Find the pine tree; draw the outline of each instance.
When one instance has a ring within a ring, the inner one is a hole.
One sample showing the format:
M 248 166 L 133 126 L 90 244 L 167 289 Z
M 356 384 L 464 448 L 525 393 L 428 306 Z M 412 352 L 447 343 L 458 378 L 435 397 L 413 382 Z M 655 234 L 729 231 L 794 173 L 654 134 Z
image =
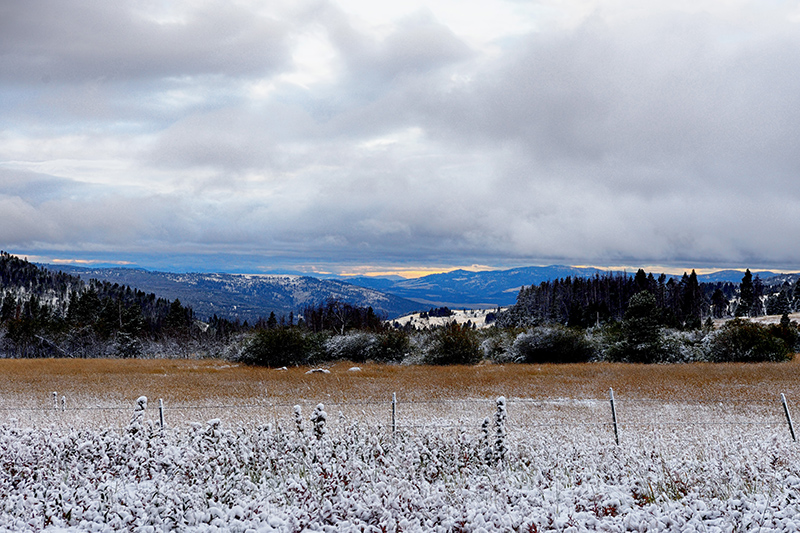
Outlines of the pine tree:
M 747 269 L 740 285 L 740 289 L 739 302 L 736 308 L 735 315 L 737 317 L 745 317 L 750 316 L 753 309 L 754 289 L 752 273 Z

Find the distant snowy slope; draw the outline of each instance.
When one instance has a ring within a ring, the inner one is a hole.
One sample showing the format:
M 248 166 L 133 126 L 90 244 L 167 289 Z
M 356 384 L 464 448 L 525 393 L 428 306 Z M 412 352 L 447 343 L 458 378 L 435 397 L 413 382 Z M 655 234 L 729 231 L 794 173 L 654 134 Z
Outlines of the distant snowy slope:
M 126 285 L 170 299 L 178 298 L 185 305 L 191 306 L 198 317 L 205 318 L 214 315 L 251 321 L 274 312 L 279 315 L 299 312 L 306 306 L 322 304 L 331 299 L 349 303 L 358 306 L 371 306 L 378 313 L 392 318 L 420 309 L 420 304 L 376 290 L 357 286 L 341 281 L 302 276 L 282 275 L 204 274 L 193 273 L 181 274 L 149 271 L 140 269 L 114 268 L 91 269 L 75 267 L 47 266 L 52 269 L 72 273 L 86 280 L 93 278 Z
M 376 289 L 430 305 L 447 305 L 453 307 L 492 307 L 510 305 L 516 302 L 517 293 L 522 286 L 528 286 L 546 281 L 569 276 L 576 277 L 587 277 L 606 272 L 595 268 L 587 268 L 563 266 L 533 266 L 500 271 L 488 271 L 476 272 L 461 270 L 398 281 L 379 278 L 363 277 L 348 279 L 350 283 Z
M 570 277 L 588 277 L 596 275 L 621 274 L 619 270 L 606 270 L 590 267 L 577 267 L 554 265 L 525 267 L 506 270 L 476 272 L 459 270 L 412 279 L 394 280 L 383 278 L 365 277 L 347 278 L 348 282 L 364 287 L 371 288 L 419 302 L 429 306 L 448 306 L 452 308 L 487 308 L 510 305 L 516 302 L 516 296 L 522 286 L 538 285 L 543 282 Z M 723 270 L 697 276 L 701 282 L 729 281 L 739 283 L 745 273 L 737 270 Z M 772 271 L 754 271 L 753 275 L 758 275 L 766 284 L 776 279 L 782 282 L 783 277 Z M 636 269 L 632 269 L 626 273 L 631 276 L 635 275 Z M 681 275 L 666 275 L 679 280 Z M 654 277 L 658 277 L 661 273 L 653 272 Z M 798 279 L 795 275 L 788 277 L 793 280 Z

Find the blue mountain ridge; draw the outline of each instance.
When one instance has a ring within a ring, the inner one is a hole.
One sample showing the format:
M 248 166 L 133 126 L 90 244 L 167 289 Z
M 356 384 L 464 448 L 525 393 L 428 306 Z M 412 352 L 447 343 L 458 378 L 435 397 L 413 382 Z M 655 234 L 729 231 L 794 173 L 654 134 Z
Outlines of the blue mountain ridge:
M 447 306 L 455 308 L 467 307 L 472 308 L 488 308 L 511 305 L 516 302 L 516 297 L 521 287 L 535 285 L 548 281 L 570 277 L 590 277 L 595 275 L 620 274 L 635 275 L 636 270 L 629 271 L 607 270 L 594 267 L 575 267 L 558 265 L 521 267 L 507 270 L 483 271 L 476 272 L 461 270 L 429 275 L 418 278 L 401 280 L 367 277 L 354 277 L 346 278 L 349 283 L 389 293 L 430 306 Z M 725 282 L 740 283 L 744 273 L 738 270 L 722 270 L 713 273 L 698 275 L 699 282 Z M 772 271 L 753 271 L 754 276 L 759 275 L 764 282 L 783 275 Z M 667 275 L 667 279 L 671 278 L 680 279 L 680 275 Z M 660 273 L 653 273 L 657 278 Z
M 272 311 L 279 316 L 294 313 L 297 317 L 304 307 L 322 305 L 332 299 L 363 307 L 372 307 L 377 314 L 392 318 L 420 309 L 420 304 L 394 295 L 337 280 L 293 275 L 270 275 L 178 273 L 159 272 L 128 268 L 89 268 L 66 266 L 42 265 L 52 270 L 59 270 L 79 276 L 85 281 L 96 279 L 127 286 L 171 300 L 178 299 L 185 305 L 192 307 L 197 317 L 203 320 L 216 314 L 220 317 L 253 321 L 262 317 L 267 318 Z
M 42 265 L 47 268 L 77 275 L 87 281 L 92 278 L 128 286 L 172 300 L 178 298 L 185 305 L 191 306 L 199 318 L 204 319 L 215 314 L 220 317 L 252 321 L 274 312 L 278 315 L 299 314 L 305 306 L 319 305 L 333 299 L 364 307 L 371 306 L 378 313 L 390 318 L 435 307 L 490 309 L 514 304 L 520 288 L 567 277 L 585 277 L 623 273 L 594 267 L 548 266 L 533 266 L 501 270 L 475 272 L 458 270 L 411 279 L 395 279 L 372 277 L 321 278 L 297 275 L 174 273 L 150 271 L 136 268 L 93 268 L 66 266 Z M 740 282 L 744 273 L 737 270 L 724 270 L 697 276 L 700 282 Z M 798 274 L 784 275 L 769 271 L 752 271 L 766 282 L 782 283 L 784 279 L 796 279 Z M 635 275 L 635 271 L 626 271 L 627 275 Z

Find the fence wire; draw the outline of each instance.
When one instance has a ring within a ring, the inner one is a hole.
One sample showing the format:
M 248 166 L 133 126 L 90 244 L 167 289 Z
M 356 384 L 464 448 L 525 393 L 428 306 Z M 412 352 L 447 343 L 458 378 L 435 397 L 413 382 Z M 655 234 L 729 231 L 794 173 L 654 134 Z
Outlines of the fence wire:
M 725 426 L 741 428 L 746 431 L 762 428 L 784 427 L 795 439 L 788 405 L 781 404 L 783 399 L 734 401 L 709 401 L 683 397 L 672 401 L 643 398 L 614 398 L 616 421 L 612 416 L 611 398 L 560 398 L 513 398 L 506 400 L 506 430 L 510 433 L 562 428 L 582 428 L 587 431 L 604 431 L 615 435 L 627 432 L 667 428 L 672 432 L 694 428 L 711 429 Z M 496 400 L 477 398 L 458 400 L 449 399 L 416 401 L 368 400 L 359 401 L 319 402 L 309 399 L 290 402 L 266 398 L 261 403 L 168 404 L 161 402 L 151 402 L 141 414 L 155 422 L 164 421 L 167 428 L 219 418 L 227 423 L 272 423 L 289 426 L 295 423 L 294 407 L 299 405 L 306 420 L 316 405 L 322 403 L 332 427 L 355 423 L 382 428 L 388 431 L 453 430 L 478 433 L 487 419 L 491 424 L 497 409 Z M 70 406 L 67 398 L 54 396 L 50 407 L 0 406 L 0 424 L 14 419 L 18 423 L 26 422 L 34 426 L 63 425 L 70 427 L 92 425 L 125 427 L 133 417 L 135 406 Z

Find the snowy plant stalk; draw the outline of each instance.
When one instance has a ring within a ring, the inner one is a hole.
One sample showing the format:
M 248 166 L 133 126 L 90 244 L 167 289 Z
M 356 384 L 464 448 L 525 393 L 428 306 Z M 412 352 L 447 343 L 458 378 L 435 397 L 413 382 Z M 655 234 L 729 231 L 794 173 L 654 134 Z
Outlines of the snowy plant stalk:
M 505 429 L 507 415 L 506 406 L 506 400 L 504 396 L 499 396 L 496 401 L 495 426 L 495 442 L 494 453 L 495 459 L 499 464 L 505 461 L 507 451 L 506 440 L 506 427 Z
M 324 410 L 324 405 L 320 402 L 316 407 L 311 416 L 311 421 L 313 425 L 313 430 L 315 438 L 318 440 L 322 439 L 325 435 L 327 431 L 326 426 L 327 414 Z
M 294 405 L 294 417 L 296 429 L 299 435 L 302 437 L 304 433 L 303 421 L 302 414 L 302 410 L 300 405 Z
M 144 412 L 147 407 L 147 396 L 140 396 L 136 401 L 136 403 L 131 421 L 131 425 L 137 424 L 142 422 L 144 416 Z
M 492 463 L 494 452 L 493 454 L 493 449 L 490 443 L 490 421 L 489 417 L 485 417 L 483 421 L 481 428 L 481 447 L 484 451 L 483 456 L 484 461 L 488 464 Z

